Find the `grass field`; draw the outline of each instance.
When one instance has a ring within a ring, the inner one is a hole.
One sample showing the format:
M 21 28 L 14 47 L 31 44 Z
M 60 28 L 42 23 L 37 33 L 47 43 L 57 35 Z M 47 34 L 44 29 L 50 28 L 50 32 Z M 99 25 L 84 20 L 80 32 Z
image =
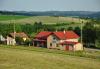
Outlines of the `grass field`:
M 41 48 L 28 47 L 24 47 L 16 46 L 18 47 L 6 46 L 0 46 L 0 69 L 100 69 L 100 60 L 91 58 L 81 57 L 77 56 L 67 55 L 64 53 L 70 53 L 66 51 L 62 53 L 60 52 L 62 51 L 56 50 L 58 51 L 54 50 Z M 100 52 L 97 52 L 97 54 L 100 54 Z M 95 53 L 90 53 L 93 54 Z
M 28 16 L 22 16 L 14 15 L 16 16 L 12 15 L 0 15 L 0 21 L 11 20 L 15 19 L 16 20 L 26 18 L 30 17 Z
M 32 24 L 36 22 L 40 22 L 41 20 L 42 23 L 49 24 L 62 23 L 67 23 L 72 22 L 79 23 L 79 19 L 78 18 L 66 17 L 61 17 L 47 16 L 17 16 L 5 15 L 7 16 L 3 15 L 0 15 L 0 23 L 11 23 L 11 19 L 12 19 L 16 20 L 13 22 L 18 23 L 24 24 L 28 23 Z M 85 21 L 85 20 L 84 19 L 84 21 Z

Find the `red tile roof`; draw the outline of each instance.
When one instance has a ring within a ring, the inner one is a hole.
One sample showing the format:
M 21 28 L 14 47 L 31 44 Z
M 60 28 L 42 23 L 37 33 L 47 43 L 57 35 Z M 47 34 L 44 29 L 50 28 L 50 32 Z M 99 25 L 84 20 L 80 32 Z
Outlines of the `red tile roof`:
M 65 33 L 63 32 L 54 32 L 42 31 L 44 32 L 40 32 L 35 38 L 40 38 L 47 39 L 48 36 L 52 34 L 56 35 L 59 39 L 70 39 L 79 38 L 79 37 L 75 32 L 71 31 L 66 31 Z
M 38 35 L 37 34 L 35 38 L 46 39 L 47 39 L 47 38 L 51 33 L 52 35 L 52 32 L 44 31 L 42 33 L 41 31 Z
M 55 35 L 60 39 L 66 39 L 66 37 L 64 33 L 65 32 L 54 32 Z
M 65 33 L 63 32 L 54 32 L 55 35 L 60 39 L 70 39 L 79 38 L 79 37 L 75 32 L 71 31 L 66 31 Z

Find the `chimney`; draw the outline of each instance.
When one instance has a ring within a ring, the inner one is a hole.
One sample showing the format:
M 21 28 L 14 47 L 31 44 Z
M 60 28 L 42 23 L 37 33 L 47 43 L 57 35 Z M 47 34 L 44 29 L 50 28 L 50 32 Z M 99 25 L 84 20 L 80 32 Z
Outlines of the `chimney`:
M 57 28 L 56 31 L 57 32 L 58 32 Z
M 63 31 L 65 35 L 66 33 L 65 29 L 64 31 Z

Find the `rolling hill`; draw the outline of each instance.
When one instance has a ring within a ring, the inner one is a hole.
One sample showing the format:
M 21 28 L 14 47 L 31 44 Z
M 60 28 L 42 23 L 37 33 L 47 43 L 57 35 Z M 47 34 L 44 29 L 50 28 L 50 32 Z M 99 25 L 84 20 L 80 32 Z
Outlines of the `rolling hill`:
M 93 12 L 95 11 L 0 11 L 0 14 L 3 15 L 19 15 L 32 16 L 75 16 L 82 17 L 87 18 L 85 17 L 96 18 L 100 18 L 99 14 L 100 16 L 100 12 L 98 11 Z
M 62 23 L 67 23 L 72 22 L 79 23 L 81 19 L 81 22 L 83 20 L 85 22 L 87 21 L 82 19 L 72 17 L 65 17 L 59 16 L 61 17 L 49 16 L 22 16 L 8 15 L 0 15 L 0 23 L 11 23 L 15 22 L 16 23 L 25 24 L 29 23 L 30 24 L 34 24 L 36 22 L 41 22 L 45 24 L 49 24 Z M 10 21 L 13 20 L 15 21 Z

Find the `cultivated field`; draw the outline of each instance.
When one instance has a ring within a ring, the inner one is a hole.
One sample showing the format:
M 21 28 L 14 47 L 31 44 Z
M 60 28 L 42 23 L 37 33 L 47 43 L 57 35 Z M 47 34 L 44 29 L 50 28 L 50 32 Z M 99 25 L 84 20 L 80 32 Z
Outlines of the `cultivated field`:
M 7 20 L 5 21 L 10 20 L 16 19 L 15 20 L 27 18 L 30 16 L 22 16 L 14 15 L 16 16 L 12 15 L 0 15 L 0 21 L 4 21 Z
M 57 50 L 58 51 L 54 50 L 50 50 L 42 48 L 26 47 L 18 47 L 4 46 L 0 46 L 0 69 L 100 69 L 100 59 L 93 58 L 83 57 L 79 57 L 77 54 L 76 56 L 72 55 L 68 55 L 69 52 L 65 51 L 66 52 L 61 53 L 61 51 Z M 100 52 L 97 52 L 97 54 L 99 53 L 100 55 Z M 73 53 L 75 52 L 72 52 L 69 54 Z M 93 54 L 95 53 L 90 53 Z
M 81 18 L 79 21 L 79 18 L 65 17 L 61 17 L 47 16 L 13 16 L 5 15 L 7 16 L 1 15 L 0 16 L 0 23 L 14 23 L 10 21 L 13 20 L 14 20 L 15 23 L 19 23 L 24 24 L 28 23 L 32 24 L 36 22 L 40 22 L 41 20 L 42 23 L 49 24 L 62 23 L 67 23 L 71 22 L 80 23 L 80 20 L 82 20 Z M 85 20 L 82 21 L 87 22 Z

